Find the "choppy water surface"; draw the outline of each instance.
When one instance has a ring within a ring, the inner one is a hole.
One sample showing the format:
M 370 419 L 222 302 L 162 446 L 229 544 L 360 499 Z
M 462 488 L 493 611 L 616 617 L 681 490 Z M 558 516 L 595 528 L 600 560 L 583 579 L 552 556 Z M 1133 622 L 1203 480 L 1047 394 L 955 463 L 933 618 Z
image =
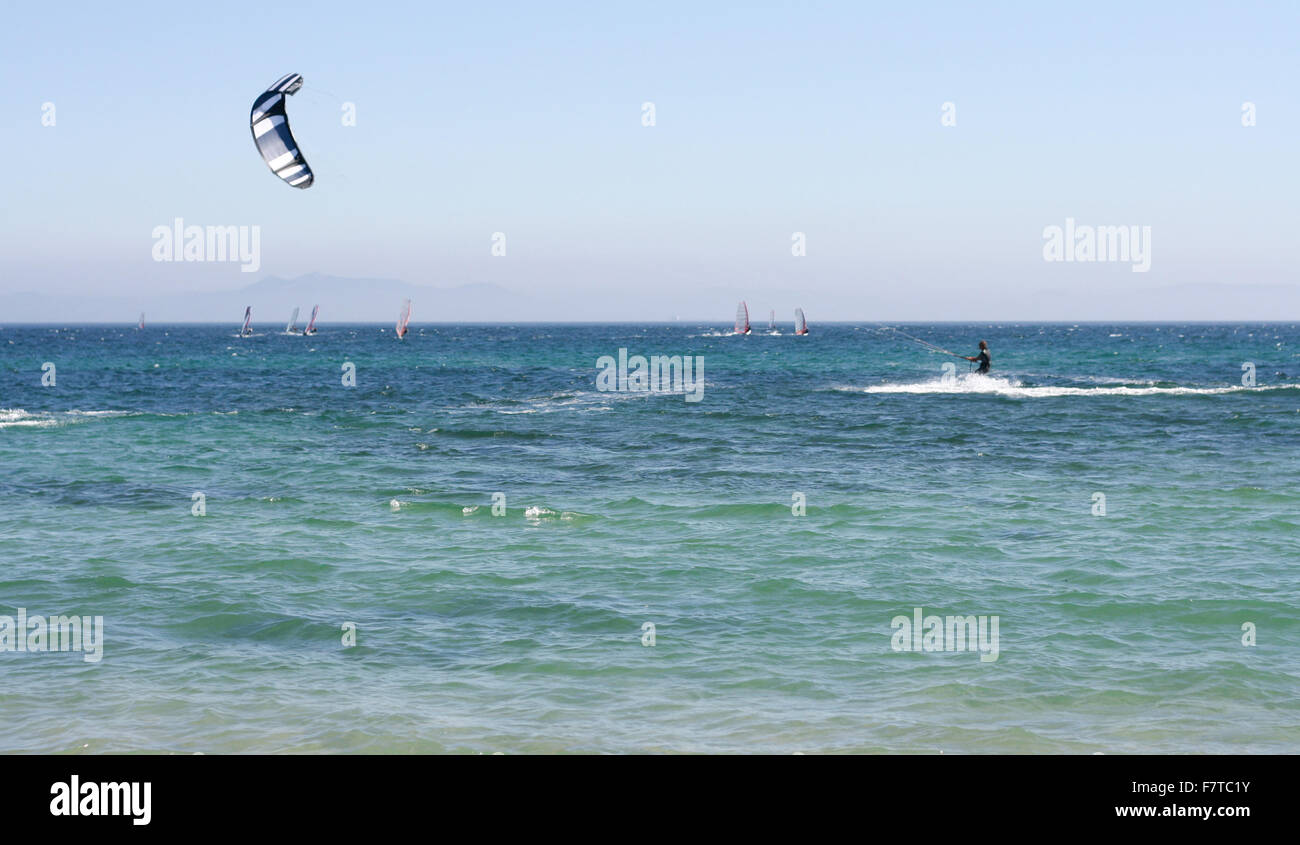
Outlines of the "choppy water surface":
M 971 377 L 968 365 L 871 325 L 813 324 L 813 334 L 732 336 L 715 326 L 421 326 L 403 343 L 378 326 L 324 326 L 317 337 L 234 337 L 233 327 L 0 327 L 0 615 L 103 615 L 103 660 L 72 653 L 0 652 L 0 751 L 158 751 L 577 752 L 810 751 L 978 752 L 1295 751 L 1300 745 L 1300 530 L 1300 329 L 1293 325 L 908 325 L 907 333 L 968 355 L 983 338 L 993 347 L 994 373 Z M 597 358 L 627 353 L 703 356 L 704 398 L 597 391 Z M 922 614 L 998 617 L 997 660 L 973 651 L 895 651 L 893 619 Z M 356 388 L 342 386 L 344 362 L 356 364 Z M 342 645 L 344 623 L 356 624 L 357 646 Z M 55 364 L 56 385 L 41 386 L 44 363 Z M 1254 363 L 1256 385 L 1242 385 L 1244 362 Z M 1242 645 L 1246 622 L 1259 645 Z M 191 514 L 201 492 L 207 515 Z

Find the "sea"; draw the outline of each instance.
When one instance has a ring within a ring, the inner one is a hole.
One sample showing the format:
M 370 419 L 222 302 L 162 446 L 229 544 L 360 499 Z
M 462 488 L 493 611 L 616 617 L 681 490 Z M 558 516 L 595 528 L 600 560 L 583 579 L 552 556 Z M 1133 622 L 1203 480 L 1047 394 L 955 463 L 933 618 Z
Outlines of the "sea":
M 323 324 L 313 337 L 262 324 L 243 339 L 232 325 L 0 325 L 0 751 L 25 753 L 1181 753 L 1300 752 L 1300 328 L 1297 324 L 811 324 L 811 332 L 684 322 L 653 325 L 417 325 L 400 341 L 391 326 Z M 689 357 L 692 381 L 646 384 L 648 363 L 680 373 Z M 994 367 L 983 377 L 965 359 L 986 339 Z

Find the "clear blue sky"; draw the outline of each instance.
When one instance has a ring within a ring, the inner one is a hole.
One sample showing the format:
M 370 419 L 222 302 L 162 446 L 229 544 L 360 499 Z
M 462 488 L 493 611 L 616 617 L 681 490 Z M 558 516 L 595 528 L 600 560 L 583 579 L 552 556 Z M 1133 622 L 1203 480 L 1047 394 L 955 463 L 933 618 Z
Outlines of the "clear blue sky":
M 1300 4 L 1255 3 L 919 4 L 813 3 L 467 4 L 353 2 L 9 4 L 0 31 L 1 293 L 169 292 L 240 287 L 254 280 L 230 265 L 158 264 L 151 259 L 151 229 L 181 216 L 189 223 L 260 225 L 263 276 L 311 272 L 389 277 L 442 286 L 483 281 L 590 305 L 581 317 L 600 318 L 599 292 L 612 286 L 678 301 L 684 313 L 700 288 L 799 288 L 868 315 L 875 298 L 908 292 L 923 302 L 1006 301 L 1059 289 L 1096 290 L 1099 297 L 1183 283 L 1296 285 L 1300 219 Z M 246 119 L 254 97 L 288 71 L 303 73 L 307 87 L 289 102 L 290 120 L 318 179 L 307 192 L 290 189 L 271 175 L 254 151 Z M 1126 265 L 1060 265 L 1042 261 L 1042 229 L 1070 217 L 1084 223 L 1152 226 L 1152 272 L 1134 275 Z M 789 255 L 794 231 L 807 232 L 808 257 Z M 490 257 L 490 236 L 507 234 L 507 258 Z M 1241 127 L 1242 102 L 1256 103 L 1258 126 Z M 939 125 L 943 102 L 956 103 L 957 127 Z M 343 101 L 356 103 L 357 126 L 340 125 Z M 640 125 L 643 101 L 657 106 L 657 127 Z M 41 104 L 55 103 L 57 126 L 41 126 Z

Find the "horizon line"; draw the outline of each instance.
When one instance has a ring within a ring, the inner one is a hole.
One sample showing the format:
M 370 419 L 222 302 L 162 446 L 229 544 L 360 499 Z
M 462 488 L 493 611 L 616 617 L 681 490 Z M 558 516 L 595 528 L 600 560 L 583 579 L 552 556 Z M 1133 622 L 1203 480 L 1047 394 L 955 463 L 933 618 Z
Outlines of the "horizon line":
M 971 325 L 991 323 L 1030 325 L 1222 325 L 1245 324 L 1279 325 L 1300 323 L 1300 318 L 1286 319 L 1113 319 L 1007 319 L 935 320 L 902 319 L 886 320 L 818 320 L 810 326 L 844 326 L 900 324 L 939 325 Z M 537 325 L 599 326 L 617 325 L 640 326 L 674 326 L 688 323 L 710 326 L 732 327 L 733 323 L 729 321 L 684 320 L 652 320 L 564 321 L 542 320 L 488 321 L 441 321 L 411 322 L 410 326 L 494 326 Z M 138 321 L 82 321 L 65 323 L 32 321 L 0 322 L 0 330 L 10 327 L 129 327 L 138 329 Z M 217 321 L 164 321 L 148 324 L 145 328 L 167 326 L 217 326 L 242 325 L 238 320 Z M 333 322 L 323 325 L 338 327 L 373 326 L 387 327 L 393 320 Z M 282 326 L 282 321 L 251 321 L 250 326 Z M 760 334 L 763 327 L 755 324 L 754 332 Z

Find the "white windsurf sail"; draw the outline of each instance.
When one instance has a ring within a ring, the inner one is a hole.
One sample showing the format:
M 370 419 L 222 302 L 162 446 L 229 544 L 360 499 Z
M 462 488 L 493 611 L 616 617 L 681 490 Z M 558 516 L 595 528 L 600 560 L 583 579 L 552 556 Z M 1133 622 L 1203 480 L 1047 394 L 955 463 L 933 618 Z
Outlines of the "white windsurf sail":
M 286 326 L 285 330 L 286 334 L 295 334 L 297 329 L 296 322 L 299 315 L 299 307 L 294 307 L 290 320 Z
M 741 301 L 738 306 L 735 321 L 735 334 L 748 334 L 750 330 L 749 316 L 745 301 Z
M 771 309 L 769 317 L 769 330 L 775 330 L 776 326 L 775 321 L 775 311 Z
M 314 305 L 312 313 L 309 322 L 304 333 L 309 335 L 317 333 L 315 328 L 317 317 L 319 310 L 319 305 Z
M 795 313 L 795 335 L 808 335 L 808 330 L 804 313 L 801 308 L 796 308 Z
M 240 336 L 246 336 L 251 334 L 251 306 L 247 306 L 243 323 L 240 332 Z
M 412 310 L 411 299 L 406 299 L 401 310 L 396 327 L 396 332 L 399 339 L 404 337 L 407 332 Z
M 143 330 L 145 327 L 145 314 L 146 313 L 142 312 L 139 319 L 138 328 L 139 330 Z

